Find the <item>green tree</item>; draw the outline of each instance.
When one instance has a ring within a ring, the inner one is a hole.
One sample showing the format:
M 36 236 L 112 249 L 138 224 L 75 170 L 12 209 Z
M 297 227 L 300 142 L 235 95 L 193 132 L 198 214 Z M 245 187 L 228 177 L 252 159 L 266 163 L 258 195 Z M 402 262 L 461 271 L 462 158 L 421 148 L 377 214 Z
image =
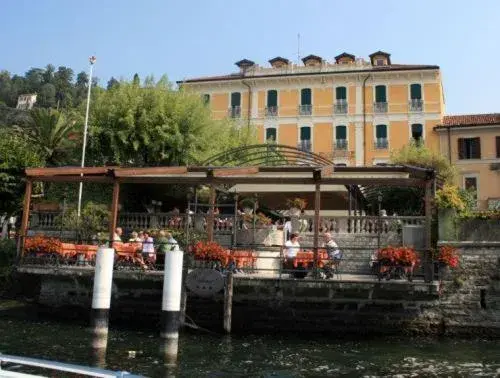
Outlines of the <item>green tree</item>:
M 175 165 L 194 164 L 216 153 L 236 145 L 254 143 L 255 137 L 252 131 L 246 128 L 242 130 L 230 121 L 215 121 L 211 119 L 210 111 L 205 107 L 198 95 L 170 89 L 170 85 L 162 79 L 154 85 L 141 87 L 133 83 L 123 82 L 113 90 L 100 93 L 93 103 L 90 126 L 91 141 L 88 154 L 96 165 L 110 163 L 139 166 Z
M 60 66 L 54 74 L 53 84 L 55 85 L 57 94 L 56 96 L 59 102 L 59 107 L 71 107 L 73 104 L 73 93 L 72 95 L 73 87 L 73 83 L 74 72 L 71 68 Z
M 113 88 L 114 87 L 119 85 L 119 81 L 117 80 L 113 77 L 110 77 L 112 78 L 108 81 L 106 89 L 109 90 Z
M 14 133 L 10 130 L 0 128 L 0 214 L 13 214 L 20 211 L 24 192 L 24 169 L 30 167 L 34 167 L 43 165 L 43 159 L 38 155 L 31 142 L 27 140 L 21 135 Z
M 68 141 L 68 137 L 71 132 L 75 130 L 75 119 L 68 119 L 66 115 L 53 109 L 36 108 L 30 111 L 28 121 L 20 126 L 15 127 L 16 131 L 30 142 L 32 150 L 38 150 L 39 155 L 44 159 L 49 166 L 54 166 L 63 161 L 64 157 L 68 155 L 68 150 L 71 146 L 71 141 Z
M 41 88 L 39 93 L 37 97 L 37 106 L 44 107 L 48 108 L 53 107 L 56 105 L 56 89 L 54 85 L 50 83 L 45 83 Z

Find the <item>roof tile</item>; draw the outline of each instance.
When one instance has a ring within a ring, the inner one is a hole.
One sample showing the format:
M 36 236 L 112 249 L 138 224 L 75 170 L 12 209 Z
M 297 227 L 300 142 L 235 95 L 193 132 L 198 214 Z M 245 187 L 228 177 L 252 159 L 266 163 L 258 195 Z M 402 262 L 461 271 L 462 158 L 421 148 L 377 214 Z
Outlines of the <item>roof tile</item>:
M 491 113 L 489 114 L 478 114 L 458 115 L 444 116 L 442 126 L 448 127 L 453 126 L 472 126 L 489 125 L 500 124 L 500 113 Z

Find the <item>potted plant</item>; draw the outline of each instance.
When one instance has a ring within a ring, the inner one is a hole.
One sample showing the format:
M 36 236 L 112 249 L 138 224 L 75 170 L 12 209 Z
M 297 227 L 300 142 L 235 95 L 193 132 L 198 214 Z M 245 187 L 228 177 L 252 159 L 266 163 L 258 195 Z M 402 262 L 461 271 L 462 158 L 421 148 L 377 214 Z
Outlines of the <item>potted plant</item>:
M 437 270 L 438 275 L 441 280 L 446 278 L 449 274 L 450 267 L 453 269 L 459 267 L 459 258 L 456 247 L 451 246 L 447 245 L 443 245 L 434 251 L 434 258 L 435 274 Z
M 296 197 L 296 198 L 291 199 L 287 199 L 286 203 L 289 209 L 290 215 L 293 216 L 300 216 L 301 211 L 305 209 L 307 205 L 307 201 L 304 199 Z
M 229 252 L 216 242 L 204 241 L 198 241 L 190 250 L 195 260 L 208 262 L 212 263 L 212 267 L 225 267 L 229 260 Z
M 419 260 L 415 250 L 411 247 L 404 247 L 406 246 L 397 247 L 387 246 L 389 247 L 382 248 L 377 251 L 376 258 L 376 262 L 375 266 L 379 269 L 376 270 L 379 280 L 384 277 L 388 280 L 392 278 L 400 278 L 406 276 L 411 282 L 414 269 L 419 264 Z

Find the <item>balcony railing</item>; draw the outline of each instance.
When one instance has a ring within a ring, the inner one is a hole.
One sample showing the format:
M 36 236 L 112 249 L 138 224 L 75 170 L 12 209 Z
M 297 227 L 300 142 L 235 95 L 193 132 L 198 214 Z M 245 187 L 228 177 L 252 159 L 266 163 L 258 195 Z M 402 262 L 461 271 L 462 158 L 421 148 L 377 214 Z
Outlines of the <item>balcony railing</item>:
M 411 99 L 409 102 L 409 111 L 414 112 L 419 112 L 423 111 L 423 101 L 420 99 Z
M 377 149 L 387 149 L 388 147 L 388 142 L 387 138 L 377 138 L 374 143 L 374 148 Z
M 265 107 L 265 113 L 266 117 L 276 117 L 278 114 L 278 107 L 276 106 Z
M 311 141 L 309 140 L 303 140 L 298 143 L 297 148 L 302 151 L 309 152 L 313 149 L 312 148 Z
M 337 114 L 346 114 L 348 109 L 348 105 L 346 101 L 345 103 L 345 100 L 338 100 L 336 104 L 334 104 L 334 113 Z
M 377 113 L 386 113 L 388 110 L 388 106 L 387 102 L 375 102 L 374 105 L 374 112 Z
M 306 105 L 299 105 L 298 110 L 300 115 L 312 115 L 312 105 L 310 104 Z
M 233 106 L 228 109 L 228 116 L 231 118 L 240 118 L 241 116 L 241 107 L 239 106 Z
M 337 139 L 335 142 L 335 149 L 340 150 L 346 150 L 348 145 L 348 143 L 346 139 Z

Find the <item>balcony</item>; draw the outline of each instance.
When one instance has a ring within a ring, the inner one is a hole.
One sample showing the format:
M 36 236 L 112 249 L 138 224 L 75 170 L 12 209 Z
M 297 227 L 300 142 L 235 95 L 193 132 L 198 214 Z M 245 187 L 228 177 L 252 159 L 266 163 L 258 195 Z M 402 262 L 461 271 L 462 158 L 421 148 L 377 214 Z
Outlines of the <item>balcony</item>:
M 335 149 L 338 150 L 347 150 L 348 144 L 348 143 L 346 139 L 337 139 L 335 142 Z
M 277 117 L 278 115 L 278 107 L 276 106 L 270 106 L 265 108 L 265 113 L 266 117 Z
M 310 104 L 306 105 L 299 105 L 298 109 L 299 113 L 299 115 L 312 115 L 312 105 Z
M 301 140 L 299 144 L 298 142 L 297 149 L 298 149 L 305 152 L 311 152 L 312 148 L 311 140 Z
M 377 138 L 374 143 L 374 148 L 377 149 L 387 149 L 388 147 L 388 142 L 387 138 Z
M 419 112 L 423 111 L 423 101 L 420 99 L 411 99 L 409 102 L 409 111 L 412 112 Z
M 376 102 L 373 104 L 374 108 L 374 112 L 377 113 L 387 113 L 388 109 L 388 103 L 386 102 Z
M 334 104 L 334 113 L 337 114 L 347 114 L 348 109 L 348 105 L 346 101 L 344 100 L 337 100 L 337 102 L 338 103 Z
M 241 107 L 239 106 L 233 106 L 228 109 L 228 117 L 233 118 L 240 118 L 241 116 Z

